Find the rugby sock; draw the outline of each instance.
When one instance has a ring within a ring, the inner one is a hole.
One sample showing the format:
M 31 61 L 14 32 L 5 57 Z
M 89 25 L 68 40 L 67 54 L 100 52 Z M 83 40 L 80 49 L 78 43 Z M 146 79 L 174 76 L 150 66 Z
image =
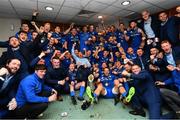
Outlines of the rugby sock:
M 128 82 L 124 82 L 124 87 L 126 91 L 129 91 L 129 87 Z
M 125 92 L 121 94 L 123 95 L 121 96 L 126 97 L 127 93 L 128 92 Z
M 75 92 L 73 91 L 71 91 L 70 94 L 71 98 L 73 96 L 75 96 Z
M 96 97 L 97 99 L 97 94 L 96 93 L 93 94 L 95 99 Z
M 81 86 L 80 89 L 79 97 L 83 97 L 84 91 L 85 91 L 85 87 L 83 86 Z

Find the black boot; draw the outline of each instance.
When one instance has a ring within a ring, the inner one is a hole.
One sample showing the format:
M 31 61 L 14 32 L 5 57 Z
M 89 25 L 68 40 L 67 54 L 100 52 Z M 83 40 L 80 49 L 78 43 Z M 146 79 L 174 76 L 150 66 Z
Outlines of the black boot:
M 132 111 L 129 111 L 130 114 L 135 115 L 139 115 L 143 117 L 146 117 L 146 112 L 142 109 L 136 109 Z
M 120 100 L 119 95 L 115 95 L 114 100 L 114 105 L 118 105 L 117 104 Z
M 91 102 L 86 100 L 82 102 L 84 103 L 81 105 L 81 109 L 84 110 L 86 110 L 91 104 Z
M 83 101 L 85 99 L 83 97 L 79 97 L 78 95 L 77 99 L 80 101 Z
M 77 102 L 74 95 L 73 97 L 72 95 L 71 100 L 73 104 L 73 105 L 77 105 Z

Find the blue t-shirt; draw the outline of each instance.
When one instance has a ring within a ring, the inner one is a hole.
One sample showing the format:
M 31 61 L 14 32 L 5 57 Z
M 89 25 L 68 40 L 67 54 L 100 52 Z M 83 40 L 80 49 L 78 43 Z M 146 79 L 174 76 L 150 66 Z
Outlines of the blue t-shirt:
M 117 30 L 116 33 L 117 42 L 120 43 L 124 50 L 126 52 L 129 46 L 128 47 L 128 42 L 125 40 L 124 33 L 119 30 Z
M 142 35 L 141 34 L 138 30 L 140 28 L 134 28 L 136 29 L 131 29 L 127 31 L 127 35 L 130 36 L 131 46 L 134 50 L 136 52 L 140 45 L 142 40 L 141 39 Z
M 73 44 L 76 43 L 76 47 L 77 47 L 79 42 L 79 37 L 77 33 L 74 37 L 72 34 L 68 34 L 66 37 L 66 39 L 68 46 L 68 50 L 71 51 Z
M 116 78 L 114 75 L 110 74 L 107 76 L 106 76 L 103 74 L 100 78 L 100 82 L 102 83 L 104 87 L 111 88 L 115 87 L 114 86 L 114 81 Z
M 85 45 L 86 41 L 90 38 L 90 36 L 88 32 L 84 33 L 86 32 L 82 32 L 79 34 L 80 44 L 80 51 L 82 52 L 85 47 L 86 51 L 88 48 L 86 44 Z

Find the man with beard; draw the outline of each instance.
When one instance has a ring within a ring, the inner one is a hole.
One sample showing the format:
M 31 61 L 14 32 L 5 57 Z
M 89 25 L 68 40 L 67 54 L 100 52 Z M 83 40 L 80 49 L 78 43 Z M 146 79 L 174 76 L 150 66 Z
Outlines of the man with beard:
M 12 36 L 8 39 L 10 40 L 5 42 L 0 42 L 0 47 L 5 48 L 7 48 L 6 55 L 0 60 L 2 61 L 4 60 L 5 61 L 12 58 L 16 58 L 20 60 L 21 64 L 20 72 L 21 70 L 23 73 L 24 78 L 27 74 L 28 76 L 28 63 L 30 63 L 26 61 L 30 61 L 28 54 L 29 56 L 29 54 L 26 46 L 21 45 L 20 41 L 14 36 Z
M 137 27 L 137 22 L 135 21 L 131 21 L 129 25 L 129 30 L 127 32 L 128 38 L 127 39 L 130 47 L 132 47 L 135 52 L 136 52 L 138 48 L 142 48 L 143 50 L 145 43 L 146 36 L 145 33 L 142 31 L 143 30 Z
M 16 59 L 10 59 L 9 61 L 8 59 L 6 66 L 1 68 L 0 71 L 0 118 L 1 118 L 5 117 L 8 112 L 8 108 L 9 110 L 13 110 L 16 105 L 15 95 L 16 91 L 15 88 L 18 86 L 20 77 L 18 71 L 20 67 L 21 63 L 20 60 Z

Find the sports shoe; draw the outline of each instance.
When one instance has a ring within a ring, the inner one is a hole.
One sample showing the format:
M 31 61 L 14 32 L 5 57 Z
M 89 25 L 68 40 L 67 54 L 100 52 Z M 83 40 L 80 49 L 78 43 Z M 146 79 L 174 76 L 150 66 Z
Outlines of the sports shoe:
M 77 102 L 74 95 L 73 97 L 72 95 L 71 100 L 73 105 L 77 105 Z
M 131 99 L 135 93 L 135 88 L 133 87 L 132 86 L 129 90 L 128 95 L 125 99 L 127 103 L 128 101 L 128 104 L 131 100 Z
M 146 114 L 144 110 L 142 109 L 138 110 L 129 111 L 130 114 L 135 115 L 139 115 L 143 117 L 146 117 Z
M 91 104 L 91 102 L 86 100 L 82 102 L 84 103 L 81 105 L 81 109 L 84 110 L 86 110 Z
M 83 101 L 84 99 L 84 98 L 79 96 L 76 98 L 80 101 Z
M 180 111 L 176 111 L 176 114 L 177 118 L 180 118 Z

